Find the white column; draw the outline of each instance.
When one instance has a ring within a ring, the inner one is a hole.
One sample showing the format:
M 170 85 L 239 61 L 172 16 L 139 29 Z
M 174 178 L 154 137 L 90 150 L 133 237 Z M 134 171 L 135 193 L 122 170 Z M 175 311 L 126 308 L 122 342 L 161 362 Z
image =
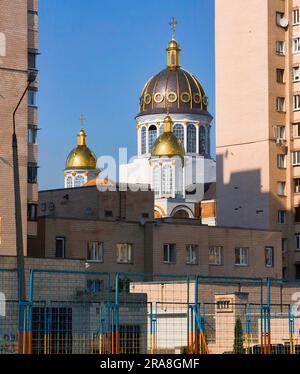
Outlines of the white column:
M 150 153 L 149 152 L 148 141 L 148 132 L 149 126 L 147 125 L 149 124 L 145 125 L 146 129 L 146 154 Z
M 161 198 L 162 196 L 162 165 L 159 161 L 158 168 L 159 166 L 159 192 L 158 197 Z
M 141 128 L 139 124 L 138 123 L 137 134 L 137 138 L 138 152 L 138 156 L 140 159 L 141 155 Z
M 172 162 L 171 168 L 172 174 L 172 198 L 175 198 L 176 188 L 176 164 Z
M 184 200 L 186 196 L 185 187 L 185 168 L 183 165 L 182 176 L 182 193 Z
M 195 124 L 196 132 L 196 154 L 199 154 L 199 130 L 200 128 L 199 123 L 197 124 Z
M 187 152 L 187 122 L 183 123 L 182 123 L 184 127 L 184 144 L 185 152 Z

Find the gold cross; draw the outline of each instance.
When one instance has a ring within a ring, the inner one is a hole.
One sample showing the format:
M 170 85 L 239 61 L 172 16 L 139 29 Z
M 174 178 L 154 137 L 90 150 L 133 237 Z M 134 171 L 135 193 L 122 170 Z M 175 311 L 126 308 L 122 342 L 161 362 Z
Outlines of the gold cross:
M 172 33 L 172 39 L 175 39 L 175 28 L 178 23 L 174 17 L 175 16 L 173 16 L 170 23 L 169 23 L 171 27 Z
M 82 129 L 84 126 L 85 118 L 83 114 L 80 115 L 80 121 Z

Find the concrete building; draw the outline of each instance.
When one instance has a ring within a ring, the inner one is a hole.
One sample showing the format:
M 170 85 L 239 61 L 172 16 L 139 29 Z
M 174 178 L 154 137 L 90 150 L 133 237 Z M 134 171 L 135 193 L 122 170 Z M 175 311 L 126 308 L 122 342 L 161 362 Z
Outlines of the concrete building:
M 244 2 L 237 0 L 216 0 L 215 40 L 216 44 L 216 135 L 217 157 L 217 221 L 219 225 L 281 230 L 282 236 L 283 273 L 285 277 L 300 278 L 300 188 L 300 94 L 300 45 L 299 0 L 251 0 Z
M 38 53 L 38 23 L 37 0 L 2 0 L 1 4 L 0 21 L 0 109 L 1 126 L 0 159 L 0 254 L 16 255 L 15 212 L 13 187 L 12 148 L 12 132 L 13 126 L 12 119 L 14 110 L 26 87 L 29 71 L 36 71 L 36 57 Z M 37 113 L 36 94 L 38 86 L 36 80 L 32 85 L 17 112 L 16 119 L 16 128 L 19 150 L 19 166 L 23 231 L 24 253 L 27 254 L 27 237 L 34 237 L 37 232 L 36 216 L 38 196 L 37 177 L 38 158 L 37 149 Z
M 192 274 L 248 277 L 248 276 L 280 278 L 282 268 L 280 232 L 262 230 L 213 227 L 201 224 L 201 220 L 180 218 L 158 219 L 154 220 L 153 213 L 154 195 L 152 191 L 145 192 L 119 191 L 99 192 L 95 186 L 65 189 L 40 192 L 38 236 L 30 242 L 29 256 L 43 258 L 60 258 L 85 260 L 89 269 L 98 271 L 169 274 Z

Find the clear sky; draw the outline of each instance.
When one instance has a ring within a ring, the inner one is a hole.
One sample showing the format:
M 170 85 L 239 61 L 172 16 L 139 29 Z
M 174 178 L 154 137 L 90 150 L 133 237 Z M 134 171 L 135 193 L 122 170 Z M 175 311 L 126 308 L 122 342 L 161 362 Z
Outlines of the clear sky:
M 182 48 L 181 63 L 182 67 L 190 71 L 200 79 L 210 99 L 210 112 L 214 116 L 214 0 L 39 0 L 40 50 L 41 54 L 38 59 L 39 77 L 40 82 L 38 95 L 39 117 L 39 189 L 63 188 L 63 171 L 67 155 L 76 144 L 76 136 L 80 126 L 80 113 L 85 114 L 88 146 L 98 155 L 110 155 L 118 158 L 118 147 L 127 147 L 130 157 L 136 154 L 136 127 L 134 118 L 138 111 L 139 95 L 148 78 L 166 67 L 165 49 L 171 37 L 169 22 L 173 15 L 178 21 L 176 37 Z

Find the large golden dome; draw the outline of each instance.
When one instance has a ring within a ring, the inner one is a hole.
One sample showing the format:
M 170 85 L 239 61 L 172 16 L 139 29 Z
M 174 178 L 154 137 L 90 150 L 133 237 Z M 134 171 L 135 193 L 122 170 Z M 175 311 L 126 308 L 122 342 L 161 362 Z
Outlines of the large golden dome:
M 66 163 L 66 170 L 73 170 L 71 169 L 80 170 L 86 170 L 97 169 L 97 161 L 96 156 L 93 151 L 89 149 L 86 145 L 86 137 L 87 137 L 86 133 L 83 129 L 79 131 L 77 138 L 78 138 L 78 143 L 77 147 L 72 150 L 68 156 Z
M 151 114 L 172 113 L 185 113 L 210 115 L 208 112 L 208 98 L 200 81 L 193 75 L 180 67 L 180 46 L 176 40 L 172 39 L 167 48 L 167 68 L 161 71 L 156 75 L 149 79 L 142 92 L 140 98 L 139 112 L 138 116 Z
M 183 144 L 181 142 L 175 135 L 172 131 L 172 125 L 173 123 L 171 118 L 168 114 L 164 120 L 164 133 L 160 135 L 157 139 L 154 144 L 151 152 L 151 156 L 158 157 L 168 157 L 179 156 L 183 158 L 185 156 L 185 152 Z

